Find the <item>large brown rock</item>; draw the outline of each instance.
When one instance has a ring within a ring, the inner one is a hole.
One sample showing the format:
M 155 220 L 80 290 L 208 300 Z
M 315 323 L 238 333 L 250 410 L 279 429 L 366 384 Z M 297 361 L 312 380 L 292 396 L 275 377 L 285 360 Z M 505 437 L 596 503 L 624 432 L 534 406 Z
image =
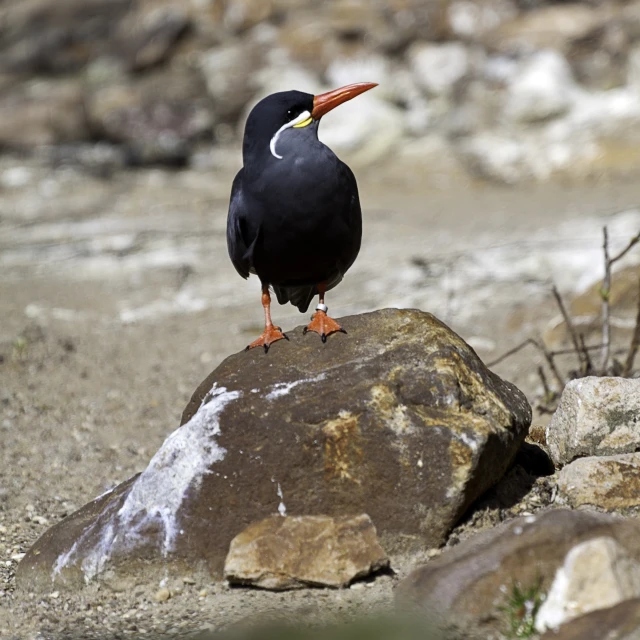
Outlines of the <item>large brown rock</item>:
M 533 587 L 541 596 L 548 592 L 568 553 L 578 545 L 588 540 L 605 537 L 612 540 L 632 562 L 640 562 L 640 522 L 635 519 L 624 519 L 596 512 L 563 510 L 557 509 L 533 516 L 522 517 L 466 540 L 408 576 L 397 588 L 397 602 L 400 607 L 417 608 L 432 615 L 475 631 L 482 630 L 487 634 L 506 630 L 509 598 L 515 585 L 524 593 Z
M 376 527 L 382 545 L 390 554 L 439 544 L 469 505 L 504 474 L 523 440 L 532 415 L 523 393 L 488 370 L 467 343 L 431 315 L 416 310 L 385 310 L 341 319 L 349 335 L 332 335 L 325 346 L 312 334 L 303 336 L 301 326 L 271 348 L 268 355 L 257 349 L 228 357 L 197 389 L 183 416 L 183 425 L 169 436 L 143 473 L 83 508 L 47 532 L 29 551 L 18 569 L 18 585 L 27 589 L 80 584 L 97 576 L 146 581 L 172 570 L 202 570 L 219 578 L 231 540 L 250 524 L 284 509 L 291 515 L 347 516 L 367 512 Z
M 291 516 L 275 515 L 249 526 L 232 540 L 224 568 L 224 576 L 230 583 L 256 586 L 267 589 L 280 590 L 316 586 L 340 587 L 389 565 L 389 560 L 378 542 L 374 525 L 365 513 L 354 517 L 347 516 L 335 518 L 324 516 Z

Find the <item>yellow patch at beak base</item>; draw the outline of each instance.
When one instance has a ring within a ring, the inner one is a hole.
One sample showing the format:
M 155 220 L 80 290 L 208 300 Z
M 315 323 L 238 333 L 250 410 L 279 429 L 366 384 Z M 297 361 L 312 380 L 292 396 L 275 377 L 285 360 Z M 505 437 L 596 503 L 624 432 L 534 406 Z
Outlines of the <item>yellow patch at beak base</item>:
M 293 128 L 300 128 L 308 126 L 313 121 L 313 117 L 309 117 L 309 118 L 297 124 L 293 125 Z

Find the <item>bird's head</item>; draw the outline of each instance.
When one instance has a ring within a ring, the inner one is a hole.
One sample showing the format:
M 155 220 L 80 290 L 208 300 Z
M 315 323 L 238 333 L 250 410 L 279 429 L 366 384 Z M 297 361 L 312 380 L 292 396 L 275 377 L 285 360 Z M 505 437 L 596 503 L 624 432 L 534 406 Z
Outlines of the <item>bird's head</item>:
M 299 147 L 317 139 L 318 124 L 323 115 L 339 105 L 376 86 L 376 83 L 356 83 L 317 95 L 310 94 L 294 90 L 272 94 L 261 100 L 250 112 L 245 128 L 243 147 L 245 163 L 252 157 L 267 155 L 274 159 L 282 159 L 285 148 L 292 146 Z

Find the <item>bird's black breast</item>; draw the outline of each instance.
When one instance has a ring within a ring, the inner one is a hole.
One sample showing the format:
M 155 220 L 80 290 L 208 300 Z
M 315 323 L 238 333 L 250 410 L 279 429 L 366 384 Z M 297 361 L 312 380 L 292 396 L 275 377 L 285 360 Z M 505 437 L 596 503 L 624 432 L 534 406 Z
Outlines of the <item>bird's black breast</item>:
M 321 148 L 314 148 L 313 153 L 303 156 L 291 154 L 280 160 L 273 158 L 259 172 L 243 170 L 238 176 L 230 209 L 230 224 L 234 240 L 229 243 L 234 264 L 240 273 L 254 271 L 265 282 L 279 286 L 316 285 L 321 282 L 339 279 L 353 263 L 360 248 L 361 230 L 361 214 L 356 181 L 350 169 L 327 148 L 318 143 Z

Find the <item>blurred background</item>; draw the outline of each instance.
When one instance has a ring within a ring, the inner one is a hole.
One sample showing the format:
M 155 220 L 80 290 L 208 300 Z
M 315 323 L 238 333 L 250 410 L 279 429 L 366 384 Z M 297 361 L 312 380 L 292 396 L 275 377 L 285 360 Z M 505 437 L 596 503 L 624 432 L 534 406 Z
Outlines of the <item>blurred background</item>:
M 364 234 L 360 256 L 341 284 L 326 297 L 333 317 L 391 306 L 429 310 L 453 328 L 489 363 L 530 337 L 557 351 L 570 346 L 564 321 L 550 290 L 555 282 L 588 346 L 601 343 L 602 226 L 608 226 L 611 256 L 623 249 L 640 227 L 640 0 L 578 2 L 531 0 L 0 0 L 0 513 L 1 533 L 0 597 L 13 591 L 12 555 L 22 551 L 53 522 L 143 468 L 178 420 L 194 388 L 221 360 L 258 337 L 263 320 L 258 279 L 241 280 L 227 257 L 225 232 L 230 183 L 241 166 L 241 138 L 246 116 L 253 103 L 273 91 L 295 89 L 316 93 L 360 80 L 380 86 L 324 116 L 319 135 L 356 172 L 363 206 Z M 640 250 L 636 245 L 616 266 L 611 294 L 614 349 L 627 349 L 636 322 Z M 533 404 L 545 393 L 538 369 L 545 357 L 530 345 L 493 367 L 523 389 Z M 309 321 L 292 307 L 273 306 L 274 321 L 286 330 Z M 563 377 L 578 366 L 571 355 L 557 360 Z M 293 341 L 274 344 L 272 352 L 297 347 Z M 537 412 L 533 424 L 545 424 L 549 415 Z
M 225 229 L 230 184 L 241 163 L 240 149 L 245 118 L 254 102 L 273 91 L 295 89 L 315 93 L 356 81 L 378 81 L 378 87 L 324 117 L 319 135 L 355 170 L 360 186 L 365 228 L 362 253 L 346 279 L 327 299 L 336 316 L 388 306 L 407 306 L 430 310 L 469 340 L 488 361 L 530 336 L 541 335 L 552 348 L 567 344 L 549 287 L 555 282 L 570 302 L 581 295 L 576 312 L 588 338 L 601 309 L 597 283 L 602 276 L 602 225 L 608 224 L 613 254 L 638 231 L 640 135 L 640 1 L 549 2 L 542 0 L 181 0 L 3 0 L 0 5 L 0 340 L 6 361 L 12 360 L 17 344 L 37 344 L 51 333 L 72 341 L 86 339 L 91 358 L 109 362 L 108 349 L 122 343 L 133 362 L 147 362 L 150 350 L 193 373 L 180 383 L 186 391 L 220 359 L 251 341 L 263 323 L 257 280 L 241 281 L 226 254 Z M 629 333 L 634 323 L 638 252 L 631 251 L 620 266 L 627 268 L 613 331 Z M 535 353 L 525 353 L 498 368 L 531 394 L 539 390 Z M 286 328 L 306 320 L 292 306 L 274 309 L 275 320 Z

